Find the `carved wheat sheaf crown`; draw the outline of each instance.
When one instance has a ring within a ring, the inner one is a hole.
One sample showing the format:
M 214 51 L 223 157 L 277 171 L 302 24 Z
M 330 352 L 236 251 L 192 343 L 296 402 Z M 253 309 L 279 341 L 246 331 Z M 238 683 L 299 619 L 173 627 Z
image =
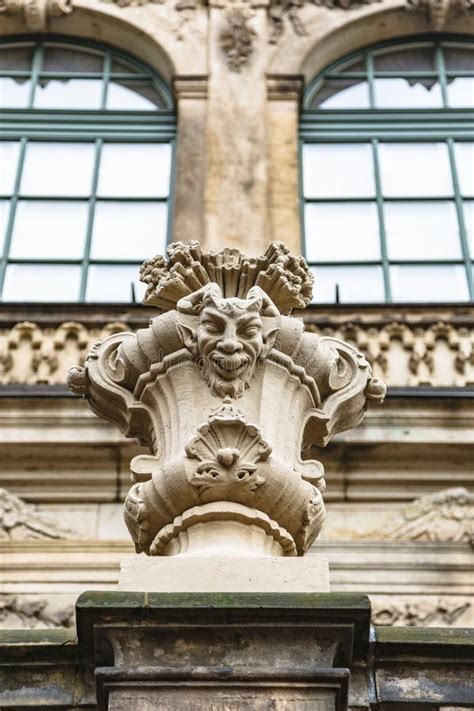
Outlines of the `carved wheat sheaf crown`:
M 227 248 L 217 252 L 203 252 L 199 242 L 192 241 L 187 243 L 177 242 L 170 245 L 167 250 L 168 259 L 160 255 L 144 262 L 140 272 L 140 280 L 148 285 L 143 303 L 157 307 L 164 311 L 175 309 L 179 300 L 195 292 L 211 282 L 219 286 L 224 298 L 234 297 L 245 299 L 250 289 L 255 286 L 260 287 L 270 298 L 281 314 L 289 314 L 294 308 L 305 308 L 311 300 L 314 278 L 303 257 L 291 255 L 283 243 L 274 241 L 262 256 L 252 257 L 241 254 L 240 250 Z

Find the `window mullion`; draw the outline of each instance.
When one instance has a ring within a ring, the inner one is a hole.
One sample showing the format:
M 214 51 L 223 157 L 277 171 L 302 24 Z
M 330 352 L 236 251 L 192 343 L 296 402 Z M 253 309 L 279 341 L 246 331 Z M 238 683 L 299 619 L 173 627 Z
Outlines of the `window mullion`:
M 88 271 L 90 260 L 91 245 L 92 239 L 94 218 L 100 163 L 100 159 L 103 140 L 97 138 L 96 143 L 92 184 L 91 193 L 89 199 L 89 210 L 87 224 L 86 236 L 83 259 L 79 300 L 85 301 L 87 285 Z
M 43 47 L 41 43 L 38 43 L 35 49 L 32 66 L 31 79 L 31 85 L 30 94 L 28 102 L 28 109 L 32 109 L 34 105 L 36 90 L 40 72 L 43 60 Z
M 385 297 L 386 301 L 391 301 L 391 293 L 390 274 L 388 257 L 386 239 L 384 209 L 378 151 L 379 143 L 376 138 L 371 141 L 372 146 L 374 166 L 374 174 L 376 190 L 376 197 L 380 236 L 380 243 L 384 281 Z
M 26 137 L 20 140 L 20 149 L 18 157 L 17 171 L 12 195 L 10 199 L 10 209 L 6 232 L 2 259 L 0 263 L 0 299 L 3 293 L 3 289 L 13 233 L 14 223 L 20 188 L 21 180 L 25 158 L 27 141 Z
M 473 275 L 471 266 L 470 251 L 466 227 L 464 219 L 463 202 L 457 172 L 454 146 L 454 142 L 452 138 L 447 138 L 450 165 L 451 169 L 456 208 L 461 246 L 464 263 L 466 270 L 467 281 L 470 299 L 474 301 L 474 292 Z

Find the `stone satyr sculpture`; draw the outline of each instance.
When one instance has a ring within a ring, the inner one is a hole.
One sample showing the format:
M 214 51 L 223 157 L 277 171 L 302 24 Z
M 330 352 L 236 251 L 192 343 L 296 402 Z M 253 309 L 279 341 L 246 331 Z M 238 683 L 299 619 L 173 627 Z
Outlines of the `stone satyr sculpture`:
M 290 315 L 293 308 L 304 308 L 311 299 L 313 277 L 302 257 L 292 257 L 282 243 L 273 243 L 261 258 L 248 258 L 236 250 L 203 253 L 198 242 L 172 244 L 168 249 L 169 260 L 159 257 L 144 263 L 140 278 L 149 285 L 144 302 L 162 310 L 146 329 L 113 335 L 93 347 L 83 366 L 74 367 L 69 373 L 69 388 L 85 396 L 93 412 L 118 425 L 124 433 L 150 448 L 153 454 L 136 456 L 131 462 L 132 486 L 125 502 L 125 518 L 137 551 L 151 555 L 238 556 L 302 556 L 318 535 L 326 515 L 322 495 L 325 488 L 323 464 L 303 458 L 310 445 L 325 446 L 332 434 L 360 424 L 369 400 L 383 400 L 386 386 L 371 377 L 370 365 L 361 353 L 347 343 L 305 332 L 303 321 Z

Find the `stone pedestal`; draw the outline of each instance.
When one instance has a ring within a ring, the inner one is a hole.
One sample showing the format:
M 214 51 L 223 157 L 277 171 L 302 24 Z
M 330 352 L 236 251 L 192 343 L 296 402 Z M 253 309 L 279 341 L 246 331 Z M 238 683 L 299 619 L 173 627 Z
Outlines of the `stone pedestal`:
M 310 556 L 305 558 L 263 557 L 242 558 L 204 557 L 197 558 L 184 556 L 152 557 L 131 555 L 122 559 L 119 580 L 119 589 L 125 591 L 180 593 L 268 593 L 316 593 L 329 592 L 329 570 L 327 558 L 318 556 Z
M 366 596 L 341 594 L 262 594 L 240 593 L 179 594 L 119 592 L 105 593 L 93 592 L 82 595 L 77 604 L 78 643 L 86 654 L 86 661 L 96 669 L 98 711 L 146 711 L 150 709 L 212 711 L 345 711 L 348 707 L 349 681 L 356 694 L 359 682 L 357 669 L 362 669 L 369 645 L 370 605 Z M 369 708 L 359 702 L 357 708 Z

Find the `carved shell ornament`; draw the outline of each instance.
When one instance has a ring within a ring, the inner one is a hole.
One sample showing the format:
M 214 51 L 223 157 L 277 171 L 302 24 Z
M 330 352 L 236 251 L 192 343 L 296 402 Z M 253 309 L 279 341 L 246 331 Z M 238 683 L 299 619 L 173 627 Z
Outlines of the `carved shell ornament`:
M 171 244 L 167 258 L 160 256 L 144 262 L 140 276 L 148 286 L 144 302 L 162 310 L 145 330 L 112 335 L 92 348 L 83 367 L 70 369 L 69 388 L 87 398 L 92 411 L 118 425 L 122 431 L 150 448 L 152 454 L 135 457 L 131 464 L 133 485 L 125 502 L 125 519 L 138 551 L 153 555 L 199 554 L 204 529 L 213 541 L 223 537 L 240 541 L 242 530 L 261 532 L 248 538 L 260 541 L 262 555 L 302 555 L 316 538 L 324 521 L 324 469 L 321 463 L 304 456 L 311 446 L 325 446 L 333 434 L 360 424 L 369 401 L 382 401 L 386 385 L 372 377 L 369 363 L 357 349 L 343 341 L 306 332 L 301 320 L 290 315 L 294 308 L 304 308 L 311 300 L 313 277 L 303 258 L 292 256 L 282 243 L 272 243 L 262 257 L 248 257 L 233 249 L 205 253 L 197 242 Z

